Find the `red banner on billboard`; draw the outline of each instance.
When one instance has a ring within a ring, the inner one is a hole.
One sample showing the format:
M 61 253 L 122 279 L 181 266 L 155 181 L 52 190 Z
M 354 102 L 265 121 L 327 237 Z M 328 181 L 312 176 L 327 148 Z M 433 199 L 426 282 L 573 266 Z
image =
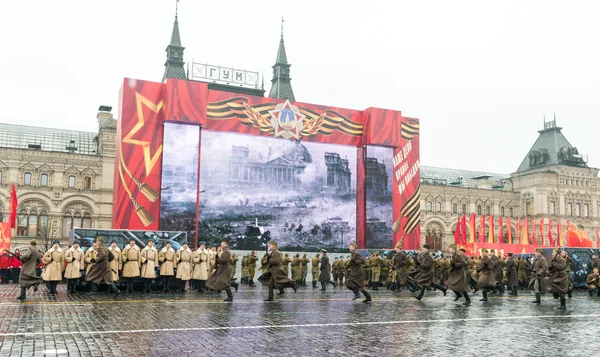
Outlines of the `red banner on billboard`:
M 11 228 L 9 223 L 5 222 L 0 222 L 0 252 L 4 250 L 5 249 L 10 251 L 11 239 Z

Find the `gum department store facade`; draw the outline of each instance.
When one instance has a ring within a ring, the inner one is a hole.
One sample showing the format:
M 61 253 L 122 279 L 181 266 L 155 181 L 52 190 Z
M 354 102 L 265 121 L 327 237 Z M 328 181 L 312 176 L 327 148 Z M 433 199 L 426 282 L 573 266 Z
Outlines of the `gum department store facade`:
M 18 192 L 17 229 L 13 233 L 13 245 L 21 245 L 33 237 L 50 239 L 61 238 L 64 245 L 68 244 L 69 231 L 74 228 L 111 228 L 115 152 L 116 122 L 109 106 L 101 106 L 97 115 L 98 132 L 86 132 L 0 123 L 0 221 L 8 221 L 10 184 L 14 183 Z M 568 220 L 589 231 L 589 236 L 595 241 L 595 233 L 600 224 L 600 210 L 598 169 L 588 167 L 585 155 L 581 155 L 566 139 L 554 120 L 545 124 L 533 146 L 527 154 L 515 173 L 508 175 L 421 166 L 421 180 L 422 240 L 439 249 L 450 244 L 458 217 L 464 214 L 493 214 L 495 218 L 511 216 L 514 236 L 517 217 L 535 217 L 537 223 L 542 217 L 546 221 L 560 219 L 563 223 Z M 295 101 L 282 34 L 279 45 L 269 97 Z M 184 67 L 182 45 L 176 16 L 167 55 L 163 80 L 170 78 L 189 79 Z M 209 82 L 209 88 L 253 95 L 264 96 L 264 88 L 247 88 Z

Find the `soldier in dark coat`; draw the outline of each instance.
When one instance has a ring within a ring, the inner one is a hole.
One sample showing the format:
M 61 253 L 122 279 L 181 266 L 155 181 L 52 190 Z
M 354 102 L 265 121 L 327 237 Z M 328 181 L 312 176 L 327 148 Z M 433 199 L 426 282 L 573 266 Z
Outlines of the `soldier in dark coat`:
M 42 255 L 40 253 L 37 249 L 37 244 L 35 240 L 32 240 L 29 246 L 20 250 L 19 260 L 23 263 L 19 276 L 20 291 L 20 295 L 17 299 L 23 302 L 26 298 L 26 292 L 32 285 L 34 288 L 34 292 L 37 291 L 39 284 L 43 281 L 42 277 L 36 276 L 36 268 L 41 262 Z
M 354 296 L 353 300 L 360 298 L 359 292 L 362 292 L 365 297 L 364 303 L 368 303 L 372 301 L 370 294 L 365 290 L 365 281 L 364 272 L 362 266 L 365 262 L 364 257 L 360 253 L 356 251 L 356 247 L 355 243 L 350 243 L 349 248 L 351 255 L 350 260 L 348 268 L 348 273 L 345 284 L 347 288 L 354 292 Z
M 206 287 L 216 291 L 225 290 L 227 294 L 227 298 L 223 301 L 228 302 L 233 302 L 233 295 L 231 289 L 231 256 L 229 248 L 229 239 L 223 239 L 220 246 L 217 250 L 216 263 L 217 265 L 216 270 L 208 279 L 206 283 Z
M 552 293 L 560 299 L 560 307 L 557 309 L 566 309 L 566 302 L 565 295 L 569 289 L 569 282 L 566 270 L 566 261 L 560 256 L 558 248 L 553 250 L 552 257 L 553 257 L 548 270 L 549 275 L 543 279 L 543 284 L 544 290 Z
M 267 258 L 259 270 L 263 270 L 264 272 L 258 279 L 261 283 L 269 288 L 269 293 L 268 298 L 264 301 L 274 301 L 273 292 L 274 294 L 274 289 L 278 289 L 282 292 L 285 287 L 291 287 L 296 293 L 296 289 L 294 281 L 288 277 L 282 267 L 283 258 L 277 247 L 277 242 L 271 241 L 269 244 L 269 252 Z
M 536 249 L 536 258 L 533 264 L 533 269 L 532 274 L 529 285 L 531 287 L 532 285 L 535 292 L 535 296 L 536 300 L 532 303 L 541 303 L 542 279 L 547 276 L 548 265 L 547 261 L 543 255 L 541 249 Z
M 479 301 L 488 301 L 487 294 L 490 291 L 496 288 L 497 283 L 494 278 L 493 273 L 494 269 L 494 265 L 489 256 L 487 249 L 482 249 L 482 255 L 481 259 L 478 264 L 477 269 L 478 274 L 477 289 L 482 290 L 483 298 Z
M 433 287 L 437 289 L 442 290 L 445 297 L 446 293 L 446 288 L 440 285 L 433 283 L 434 273 L 434 263 L 433 258 L 429 250 L 431 246 L 427 245 L 423 245 L 423 246 L 417 257 L 417 274 L 415 280 L 421 289 L 416 297 L 417 300 L 421 300 L 424 294 L 425 290 L 429 287 Z
M 392 260 L 392 271 L 396 276 L 396 280 L 393 290 L 397 288 L 401 291 L 402 287 L 403 287 L 407 284 L 408 274 L 406 269 L 409 263 L 408 257 L 404 251 L 402 251 L 403 243 L 401 239 L 396 246 L 396 254 Z
M 104 246 L 104 241 L 103 237 L 98 237 L 96 240 L 97 245 L 96 252 L 96 258 L 92 259 L 92 263 L 94 263 L 91 267 L 85 278 L 87 282 L 91 284 L 91 291 L 86 295 L 96 295 L 97 293 L 98 286 L 103 280 L 109 287 L 109 292 L 114 293 L 115 298 L 120 294 L 120 290 L 114 285 L 113 278 L 113 273 L 110 266 L 110 262 L 114 259 L 114 255 L 110 252 L 106 246 Z
M 471 304 L 470 299 L 467 292 L 468 274 L 469 265 L 468 265 L 465 257 L 463 251 L 457 251 L 457 246 L 453 243 L 449 248 L 451 256 L 451 261 L 450 265 L 451 267 L 448 280 L 448 289 L 453 290 L 456 296 L 454 301 L 458 301 L 461 297 L 465 297 L 465 301 L 464 305 L 467 306 Z
M 506 263 L 507 286 L 510 291 L 510 296 L 517 296 L 517 288 L 519 284 L 518 275 L 518 266 L 517 262 L 514 258 L 512 253 L 508 253 L 508 259 Z
M 326 253 L 328 252 L 324 249 L 321 249 L 322 257 L 321 256 L 320 269 L 319 281 L 321 284 L 321 289 L 318 291 L 326 291 L 326 284 L 332 284 L 335 288 L 336 284 L 331 279 L 330 271 L 332 266 L 329 263 L 329 259 Z
M 494 267 L 493 268 L 493 273 L 494 279 L 497 283 L 497 287 L 499 294 L 503 294 L 504 292 L 503 275 L 503 270 L 500 259 L 499 258 L 496 254 L 494 250 L 492 250 L 494 249 L 490 250 L 490 259 L 492 262 Z

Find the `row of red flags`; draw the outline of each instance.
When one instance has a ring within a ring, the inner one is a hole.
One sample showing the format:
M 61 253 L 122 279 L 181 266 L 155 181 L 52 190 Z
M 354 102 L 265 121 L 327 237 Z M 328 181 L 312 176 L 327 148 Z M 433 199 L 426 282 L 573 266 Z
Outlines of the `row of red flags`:
M 537 237 L 538 227 L 542 241 L 542 245 L 556 246 L 564 246 L 566 242 L 563 233 L 561 221 L 557 221 L 557 227 L 558 237 L 553 237 L 553 220 L 549 220 L 547 230 L 544 218 L 539 221 L 537 226 L 535 218 L 531 218 L 531 233 L 527 218 L 517 218 L 516 227 L 517 237 L 513 237 L 511 221 L 511 217 L 507 217 L 505 222 L 501 216 L 496 221 L 493 215 L 485 216 L 481 214 L 478 234 L 476 234 L 476 214 L 471 214 L 469 218 L 465 215 L 458 217 L 458 222 L 454 234 L 454 240 L 457 245 L 472 243 L 496 243 L 496 222 L 499 229 L 499 236 L 498 243 L 504 243 L 504 232 L 506 228 L 507 244 L 537 244 Z M 486 237 L 485 227 L 486 221 L 488 224 L 488 232 Z

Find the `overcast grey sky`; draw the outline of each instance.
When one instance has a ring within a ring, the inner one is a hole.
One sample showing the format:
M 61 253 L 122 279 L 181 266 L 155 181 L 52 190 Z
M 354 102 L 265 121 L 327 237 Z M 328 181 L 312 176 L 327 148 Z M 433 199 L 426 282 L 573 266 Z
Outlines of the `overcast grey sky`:
M 554 113 L 568 140 L 589 158 L 590 166 L 600 167 L 599 121 L 600 73 L 600 52 L 598 43 L 600 3 L 595 1 L 346 1 L 211 1 L 181 0 L 179 4 L 180 31 L 186 59 L 264 72 L 267 92 L 280 34 L 280 17 L 285 17 L 284 36 L 296 100 L 359 109 L 372 106 L 401 110 L 403 114 L 421 119 L 421 160 L 423 165 L 449 167 L 507 173 L 515 171 L 535 140 L 543 124 L 543 114 L 550 120 Z M 100 103 L 117 106 L 118 91 L 123 77 L 160 81 L 164 70 L 165 53 L 174 20 L 175 0 L 113 0 L 91 1 L 1 0 L 0 5 L 0 55 L 2 109 L 0 121 L 92 130 L 96 130 L 95 114 Z

